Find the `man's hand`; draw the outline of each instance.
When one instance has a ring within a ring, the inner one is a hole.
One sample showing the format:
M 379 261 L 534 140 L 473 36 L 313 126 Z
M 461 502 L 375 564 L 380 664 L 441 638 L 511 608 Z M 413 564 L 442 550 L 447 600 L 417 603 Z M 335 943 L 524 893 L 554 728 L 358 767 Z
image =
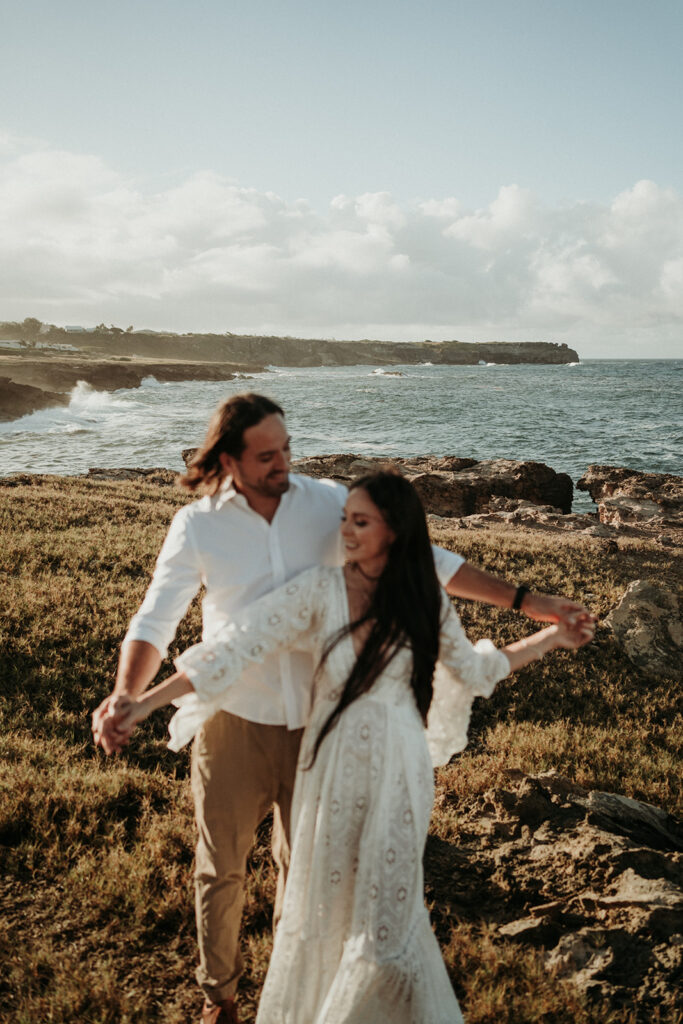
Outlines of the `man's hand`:
M 128 709 L 130 698 L 126 695 L 111 694 L 96 708 L 92 715 L 92 731 L 95 744 L 101 746 L 107 755 L 119 752 L 128 742 L 135 725 L 126 727 L 122 716 Z
M 524 595 L 521 611 L 535 621 L 543 622 L 562 623 L 572 626 L 576 621 L 581 620 L 595 623 L 595 619 L 583 605 L 560 596 L 549 595 L 530 592 Z
M 117 715 L 123 711 L 119 701 L 135 698 L 143 692 L 158 672 L 161 664 L 161 655 L 153 645 L 145 641 L 134 640 L 123 642 L 114 690 L 95 710 L 92 715 L 92 731 L 95 744 L 101 746 L 107 754 L 113 754 L 121 750 L 128 742 L 132 729 L 125 729 L 117 719 Z

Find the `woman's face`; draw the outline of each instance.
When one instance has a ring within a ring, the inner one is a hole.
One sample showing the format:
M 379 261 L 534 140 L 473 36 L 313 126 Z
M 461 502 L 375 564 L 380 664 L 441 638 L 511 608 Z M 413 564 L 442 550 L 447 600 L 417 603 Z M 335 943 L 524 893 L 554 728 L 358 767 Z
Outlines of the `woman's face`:
M 383 569 L 390 546 L 396 538 L 394 531 L 388 526 L 382 514 L 368 494 L 361 486 L 349 492 L 342 518 L 341 531 L 346 561 L 360 564 L 373 575 L 379 574 Z

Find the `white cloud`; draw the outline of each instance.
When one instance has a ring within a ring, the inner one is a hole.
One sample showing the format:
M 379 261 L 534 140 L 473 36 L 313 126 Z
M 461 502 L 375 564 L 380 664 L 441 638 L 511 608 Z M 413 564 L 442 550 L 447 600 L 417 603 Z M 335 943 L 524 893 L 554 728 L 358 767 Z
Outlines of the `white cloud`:
M 289 202 L 274 194 L 243 187 L 210 171 L 193 175 L 176 187 L 149 194 L 121 176 L 96 157 L 52 150 L 37 142 L 1 136 L 0 145 L 0 318 L 9 319 L 33 315 L 59 323 L 131 322 L 156 328 L 225 330 L 342 337 L 440 338 L 568 341 L 584 355 L 609 355 L 613 338 L 633 355 L 676 355 L 683 330 L 683 199 L 652 181 L 640 181 L 605 205 L 581 202 L 555 209 L 544 208 L 529 191 L 515 185 L 503 186 L 486 209 L 467 211 L 456 197 L 439 197 L 401 205 L 387 192 L 336 196 L 322 215 L 303 201 Z

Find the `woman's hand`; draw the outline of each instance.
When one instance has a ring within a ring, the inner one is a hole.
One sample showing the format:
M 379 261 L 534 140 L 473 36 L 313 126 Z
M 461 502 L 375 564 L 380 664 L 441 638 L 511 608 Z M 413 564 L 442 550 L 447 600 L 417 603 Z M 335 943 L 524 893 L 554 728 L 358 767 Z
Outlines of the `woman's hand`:
M 503 648 L 513 672 L 535 660 L 539 660 L 551 651 L 558 648 L 577 649 L 590 642 L 593 638 L 595 627 L 595 619 L 590 613 L 586 612 L 569 618 L 565 621 L 550 626 L 519 641 L 515 641 Z
M 143 702 L 135 698 L 125 695 L 120 695 L 111 700 L 109 713 L 117 733 L 124 734 L 127 740 L 137 724 L 146 717 Z
M 555 632 L 555 646 L 570 649 L 577 649 L 592 641 L 594 637 L 596 619 L 587 613 L 578 615 L 560 622 L 554 628 Z

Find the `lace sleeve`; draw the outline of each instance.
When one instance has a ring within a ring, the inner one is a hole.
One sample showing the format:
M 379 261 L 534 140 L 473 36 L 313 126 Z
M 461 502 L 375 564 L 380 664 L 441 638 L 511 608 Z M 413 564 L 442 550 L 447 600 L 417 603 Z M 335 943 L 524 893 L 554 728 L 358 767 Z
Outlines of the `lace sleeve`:
M 445 594 L 442 601 L 442 619 L 439 658 L 434 677 L 434 692 L 427 723 L 427 738 L 434 766 L 446 764 L 452 755 L 464 749 L 467 744 L 467 733 L 473 700 L 477 696 L 490 696 L 497 682 L 510 673 L 510 664 L 504 653 L 496 648 L 490 640 L 480 640 L 474 645 L 467 639 L 458 615 Z
M 323 604 L 325 592 L 330 584 L 329 571 L 318 567 L 300 574 L 284 585 L 264 596 L 235 615 L 233 620 L 213 638 L 189 648 L 175 660 L 176 668 L 187 675 L 200 701 L 209 701 L 220 695 L 237 680 L 250 663 L 263 661 L 265 657 L 283 648 L 312 646 L 317 620 Z

